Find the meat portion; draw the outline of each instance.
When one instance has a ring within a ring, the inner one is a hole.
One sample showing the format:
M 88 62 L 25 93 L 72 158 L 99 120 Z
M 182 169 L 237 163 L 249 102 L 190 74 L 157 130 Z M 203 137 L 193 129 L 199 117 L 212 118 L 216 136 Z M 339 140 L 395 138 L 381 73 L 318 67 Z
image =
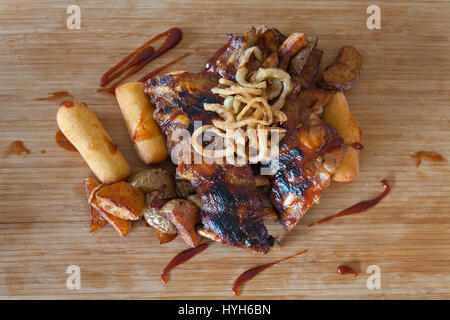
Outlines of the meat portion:
M 203 162 L 198 164 L 191 163 L 182 157 L 177 169 L 177 178 L 190 180 L 203 205 L 200 212 L 203 228 L 215 234 L 221 242 L 234 246 L 247 248 L 260 253 L 267 253 L 270 248 L 270 237 L 264 225 L 263 218 L 263 206 L 256 190 L 255 178 L 249 165 L 239 167 L 227 164 L 221 165 L 214 162 L 210 164 Z M 221 98 L 212 94 L 210 89 L 217 84 L 205 74 L 183 73 L 170 74 L 153 78 L 146 83 L 146 93 L 150 97 L 156 108 L 153 116 L 167 138 L 168 147 L 171 152 L 177 148 L 180 142 L 176 137 L 178 128 L 188 130 L 191 135 L 194 130 L 194 121 L 202 121 L 202 125 L 210 124 L 213 118 L 218 117 L 216 113 L 203 110 L 203 103 L 222 103 Z
M 239 60 L 244 51 L 248 48 L 247 40 L 245 36 L 234 36 L 230 34 L 228 36 L 228 42 L 213 55 L 207 62 L 205 66 L 205 71 L 214 75 L 218 75 L 229 80 L 235 81 L 235 74 L 239 64 Z
M 342 161 L 347 148 L 344 142 L 335 129 L 323 122 L 318 115 L 309 108 L 304 106 L 301 99 L 292 93 L 288 98 L 283 110 L 286 114 L 288 119 L 284 124 L 287 134 L 280 143 L 280 152 L 278 162 L 278 170 L 272 178 L 270 200 L 277 212 L 279 220 L 284 227 L 289 231 L 293 228 L 304 214 L 314 203 L 319 201 L 320 192 L 329 185 L 331 176 Z

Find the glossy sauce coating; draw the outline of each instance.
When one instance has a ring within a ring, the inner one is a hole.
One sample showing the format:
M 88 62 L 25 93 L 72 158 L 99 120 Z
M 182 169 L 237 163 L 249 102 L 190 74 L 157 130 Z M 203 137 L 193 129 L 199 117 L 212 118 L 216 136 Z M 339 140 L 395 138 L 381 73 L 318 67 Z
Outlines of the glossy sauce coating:
M 337 273 L 341 274 L 342 275 L 349 274 L 353 274 L 356 278 L 358 274 L 358 272 L 357 271 L 350 267 L 343 265 L 339 265 L 337 268 Z
M 206 249 L 209 245 L 208 243 L 204 243 L 195 248 L 191 248 L 183 251 L 176 255 L 168 264 L 163 271 L 161 275 L 161 279 L 166 283 L 167 283 L 167 279 L 166 277 L 169 271 L 178 266 L 188 261 L 193 258 L 193 257 Z
M 380 182 L 385 189 L 382 194 L 373 199 L 361 202 L 358 203 L 336 214 L 322 219 L 316 222 L 317 223 L 323 223 L 332 220 L 332 219 L 348 215 L 356 214 L 361 213 L 367 211 L 372 208 L 377 204 L 385 197 L 390 193 L 390 187 L 388 182 L 385 178 Z M 311 223 L 313 224 L 307 225 L 310 227 L 314 225 L 315 223 Z
M 25 147 L 23 142 L 18 140 L 10 143 L 9 147 L 5 152 L 2 157 L 5 158 L 11 155 L 21 155 L 22 153 L 29 154 L 31 153 L 31 151 Z
M 65 150 L 69 151 L 76 152 L 77 150 L 73 144 L 68 140 L 62 132 L 61 130 L 58 130 L 55 135 L 55 141 L 58 146 Z
M 160 191 L 156 191 L 158 192 L 154 198 L 152 200 L 150 205 L 152 209 L 153 208 L 159 210 L 169 201 L 171 200 L 167 199 L 160 199 L 161 193 Z
M 58 98 L 65 97 L 72 97 L 72 96 L 69 92 L 65 91 L 55 91 L 57 92 L 50 93 L 49 96 L 40 98 L 37 98 L 34 100 L 39 101 L 49 101 L 54 100 Z
M 103 136 L 104 141 L 107 143 L 109 150 L 112 153 L 110 154 L 115 154 L 117 151 L 118 150 L 118 146 L 117 145 L 113 143 L 109 137 L 105 135 L 106 136 Z
M 354 142 L 356 143 L 352 143 L 350 146 L 355 149 L 360 150 L 362 150 L 364 147 L 364 145 L 358 142 Z
M 181 29 L 177 28 L 172 28 L 158 35 L 151 39 L 134 51 L 105 73 L 101 78 L 100 85 L 103 88 L 114 80 L 120 78 L 110 88 L 100 89 L 96 91 L 105 91 L 114 93 L 114 90 L 117 85 L 139 71 L 149 63 L 174 47 L 181 41 L 183 35 Z M 163 37 L 167 37 L 161 47 L 156 50 L 149 45 Z
M 240 292 L 238 291 L 239 287 L 245 283 L 253 278 L 261 272 L 272 266 L 307 252 L 309 250 L 304 250 L 295 254 L 276 261 L 274 262 L 263 265 L 253 268 L 250 269 L 246 271 L 239 276 L 234 283 L 232 290 L 236 296 L 240 296 Z
M 423 159 L 439 162 L 447 161 L 446 160 L 443 156 L 436 152 L 430 151 L 420 151 L 413 154 L 412 153 L 411 158 L 415 160 L 416 164 L 416 167 L 419 167 Z

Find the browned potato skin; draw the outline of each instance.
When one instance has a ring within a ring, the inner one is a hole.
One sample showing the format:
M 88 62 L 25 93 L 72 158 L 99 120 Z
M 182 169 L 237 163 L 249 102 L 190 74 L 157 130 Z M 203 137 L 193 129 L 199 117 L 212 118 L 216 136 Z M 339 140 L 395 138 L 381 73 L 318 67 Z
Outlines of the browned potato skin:
M 177 233 L 173 234 L 164 233 L 160 231 L 157 231 L 157 239 L 159 240 L 160 244 L 168 243 L 176 238 L 178 234 Z
M 316 37 L 307 37 L 308 44 L 304 47 L 296 54 L 293 56 L 289 63 L 289 68 L 288 68 L 290 76 L 300 76 L 300 75 L 306 64 L 312 51 L 316 46 L 318 41 Z
M 92 206 L 92 205 L 88 203 L 88 205 L 91 217 L 90 232 L 92 233 L 96 231 L 105 225 L 107 221 L 103 218 L 99 211 Z M 89 203 L 91 193 L 96 187 L 100 185 L 100 181 L 95 178 L 86 178 L 84 181 L 84 185 L 86 197 L 86 198 Z
M 145 200 L 143 193 L 138 189 L 126 182 L 122 181 L 102 188 L 96 195 L 96 201 L 99 208 L 108 213 L 125 220 L 137 220 L 142 216 Z
M 175 187 L 172 175 L 167 171 L 163 169 L 158 168 L 156 169 L 147 169 L 143 170 L 132 176 L 129 180 L 130 184 L 135 187 L 139 188 L 144 194 L 149 193 L 155 191 L 161 191 L 161 199 L 168 199 L 175 198 Z
M 116 231 L 121 237 L 125 237 L 129 232 L 131 228 L 131 221 L 129 220 L 125 220 L 117 217 L 111 214 L 107 213 L 102 210 L 98 210 L 102 216 Z
M 340 135 L 348 146 L 356 142 L 361 143 L 361 131 L 356 121 L 350 111 L 345 97 L 342 92 L 337 92 L 329 102 L 324 106 L 322 118 L 325 122 L 335 127 Z M 349 147 L 342 162 L 338 167 L 332 177 L 332 181 L 347 182 L 354 180 L 359 174 L 359 150 Z
M 112 226 L 121 237 L 125 237 L 129 232 L 131 228 L 131 222 L 127 220 L 123 220 L 105 212 L 98 207 L 95 196 L 94 196 L 91 203 L 89 205 L 91 212 L 95 211 L 96 216 L 94 225 L 93 226 L 92 221 L 94 221 L 94 217 L 91 218 L 91 228 L 91 232 L 97 230 L 107 222 Z M 95 178 L 86 178 L 84 184 L 85 182 L 85 187 L 87 199 L 89 202 L 91 192 L 98 186 L 100 185 L 100 181 Z
M 290 61 L 292 57 L 298 53 L 301 49 L 305 47 L 308 43 L 306 36 L 302 33 L 292 33 L 282 44 L 278 50 L 278 54 L 280 62 L 279 63 L 279 68 L 285 70 L 287 69 Z
M 322 50 L 314 48 L 309 55 L 307 59 L 305 64 L 302 69 L 299 76 L 296 76 L 295 79 L 296 83 L 300 84 L 301 88 L 311 88 L 313 87 L 319 72 L 320 65 L 323 54 Z
M 328 90 L 336 90 L 341 91 L 348 90 L 355 86 L 358 82 L 362 63 L 362 57 L 354 47 L 350 46 L 345 46 L 340 49 L 337 59 L 321 73 L 317 82 L 317 85 L 322 88 Z
M 181 239 L 190 247 L 197 247 L 201 240 L 201 236 L 196 232 L 195 228 L 196 224 L 200 223 L 201 219 L 199 213 L 199 209 L 193 203 L 188 200 L 182 199 L 175 199 L 171 200 L 164 205 L 161 210 L 164 215 L 174 224 L 177 229 Z
M 160 198 L 161 196 L 160 191 L 157 191 L 146 194 L 146 198 L 145 205 L 143 211 L 143 217 L 147 224 L 162 233 L 173 234 L 177 234 L 178 232 L 174 225 L 170 221 L 163 213 L 161 210 L 156 207 L 153 207 L 152 204 L 155 199 L 156 198 L 165 200 L 165 198 Z

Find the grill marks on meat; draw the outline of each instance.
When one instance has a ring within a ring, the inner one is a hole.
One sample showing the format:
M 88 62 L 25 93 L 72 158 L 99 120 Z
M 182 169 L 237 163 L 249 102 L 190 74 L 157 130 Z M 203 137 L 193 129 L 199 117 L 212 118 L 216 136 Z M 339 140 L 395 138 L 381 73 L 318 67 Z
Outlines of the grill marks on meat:
M 330 178 L 344 158 L 347 147 L 334 128 L 320 120 L 320 112 L 304 105 L 302 99 L 295 94 L 291 93 L 283 110 L 289 119 L 283 125 L 288 131 L 280 144 L 279 169 L 271 178 L 270 202 L 277 212 L 278 218 L 282 225 L 290 231 L 309 208 L 319 201 L 320 194 L 330 183 Z M 263 53 L 263 59 L 275 54 L 286 37 L 277 30 L 264 27 L 253 28 L 243 36 L 228 35 L 228 42 L 207 62 L 204 73 L 175 73 L 153 78 L 147 82 L 146 91 L 156 106 L 154 117 L 167 137 L 169 150 L 173 149 L 178 142 L 171 141 L 172 134 L 177 128 L 188 129 L 191 134 L 194 130 L 193 121 L 200 120 L 203 125 L 210 124 L 218 114 L 204 110 L 203 103 L 222 103 L 223 99 L 211 93 L 210 89 L 216 85 L 218 78 L 222 77 L 234 81 L 239 62 L 239 58 L 246 49 L 254 45 L 258 46 Z M 177 170 L 179 178 L 190 180 L 204 205 L 201 210 L 202 223 L 205 229 L 217 239 L 223 243 L 238 247 L 243 247 L 264 253 L 269 250 L 271 240 L 263 223 L 263 206 L 255 188 L 255 179 L 249 166 L 240 167 L 204 163 L 202 164 L 180 164 Z M 297 56 L 298 64 L 292 65 L 289 71 L 294 80 L 305 75 L 308 81 L 300 84 L 305 87 L 313 86 L 322 55 L 321 50 L 315 49 L 316 39 L 312 39 L 308 47 Z M 259 69 L 260 63 L 251 58 L 248 64 L 249 71 Z
M 290 231 L 304 214 L 314 203 L 318 202 L 321 191 L 329 185 L 331 176 L 342 161 L 347 147 L 335 129 L 325 123 L 309 108 L 304 106 L 301 100 L 291 93 L 283 110 L 287 114 L 288 120 L 284 125 L 288 132 L 280 144 L 279 165 L 277 173 L 272 177 L 270 201 L 277 211 L 279 220 L 284 227 Z
M 188 170 L 188 176 L 193 177 L 192 183 L 203 204 L 201 212 L 203 227 L 218 236 L 221 242 L 237 247 L 243 247 L 261 253 L 267 253 L 270 247 L 268 233 L 264 225 L 263 216 L 263 204 L 256 191 L 255 179 L 249 166 L 238 167 L 230 165 L 220 165 L 194 164 L 188 165 L 180 164 L 176 172 L 184 176 Z
M 270 245 L 269 235 L 263 221 L 263 205 L 257 194 L 254 176 L 249 166 L 238 167 L 226 164 L 222 165 L 216 163 L 208 164 L 204 162 L 200 164 L 192 164 L 180 163 L 177 169 L 178 178 L 189 179 L 193 185 L 196 192 L 204 204 L 200 211 L 203 227 L 209 231 L 217 235 L 221 242 L 234 246 L 247 248 L 260 253 L 265 253 L 269 251 Z M 218 114 L 204 110 L 203 103 L 222 103 L 221 98 L 212 94 L 210 89 L 217 84 L 204 74 L 182 73 L 174 73 L 153 78 L 146 83 L 146 92 L 156 106 L 154 117 L 167 137 L 169 150 L 173 149 L 178 142 L 171 138 L 176 129 L 188 129 L 192 135 L 194 121 L 202 121 L 203 126 L 210 123 Z
M 219 76 L 227 79 L 232 81 L 236 81 L 235 74 L 239 65 L 239 61 L 240 57 L 248 47 L 247 41 L 245 36 L 234 36 L 228 33 L 228 40 L 227 44 L 218 50 L 207 62 L 205 66 L 205 71 L 215 76 L 219 75 Z

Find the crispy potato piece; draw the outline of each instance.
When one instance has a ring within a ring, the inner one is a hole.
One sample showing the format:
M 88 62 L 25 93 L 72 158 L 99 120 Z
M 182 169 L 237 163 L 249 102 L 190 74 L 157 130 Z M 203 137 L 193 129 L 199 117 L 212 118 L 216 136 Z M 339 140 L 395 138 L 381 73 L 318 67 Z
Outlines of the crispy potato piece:
M 288 70 L 290 75 L 293 76 L 300 76 L 301 72 L 305 65 L 309 56 L 314 48 L 316 47 L 318 40 L 316 37 L 307 37 L 307 45 L 301 49 L 298 53 L 293 56 L 290 61 Z
M 356 142 L 361 143 L 361 131 L 356 121 L 350 111 L 345 97 L 342 92 L 337 92 L 329 102 L 324 107 L 322 118 L 325 122 L 335 127 L 340 135 L 348 146 Z M 354 180 L 359 175 L 359 150 L 349 147 L 342 162 L 338 167 L 332 177 L 332 181 L 347 182 Z
M 101 215 L 116 231 L 121 237 L 125 237 L 129 232 L 131 228 L 131 221 L 129 220 L 125 220 L 117 217 L 111 214 L 107 213 L 102 210 L 98 210 Z
M 167 150 L 165 137 L 154 120 L 153 115 L 154 107 L 151 103 L 150 99 L 145 95 L 144 90 L 145 85 L 141 82 L 129 82 L 120 86 L 115 89 L 115 95 L 118 102 L 130 136 L 136 151 L 140 159 L 146 164 L 152 164 L 161 162 L 166 159 L 168 154 Z
M 278 53 L 280 62 L 278 67 L 283 70 L 287 70 L 291 58 L 295 55 L 303 48 L 308 45 L 308 41 L 306 37 L 303 33 L 292 33 L 281 45 L 278 50 Z
M 137 220 L 143 215 L 142 209 L 144 208 L 145 198 L 140 190 L 126 182 L 122 181 L 102 188 L 96 195 L 96 201 L 99 208 L 108 213 L 125 220 Z
M 263 53 L 267 56 L 273 53 L 278 51 L 278 49 L 285 40 L 286 38 L 281 32 L 274 28 L 269 28 L 263 25 L 259 25 L 256 30 L 256 34 L 258 38 L 255 44 L 262 49 L 269 51 Z
M 199 213 L 199 209 L 191 201 L 183 199 L 175 199 L 171 200 L 164 205 L 161 210 L 166 217 L 175 225 L 181 238 L 188 246 L 192 247 L 196 247 L 200 244 L 201 237 L 195 230 L 196 225 L 201 222 Z
M 193 187 L 191 182 L 190 181 L 182 180 L 175 180 L 175 186 L 177 197 L 182 198 L 186 198 L 190 195 L 194 193 L 195 193 L 194 187 Z
M 277 52 L 273 52 L 273 53 L 269 55 L 267 59 L 263 62 L 262 67 L 265 68 L 277 68 L 279 64 L 279 58 Z
M 323 55 L 323 51 L 319 49 L 314 48 L 309 55 L 304 66 L 303 67 L 300 73 L 300 75 L 295 77 L 295 81 L 303 88 L 311 88 L 313 87 L 319 71 L 321 60 Z
M 176 228 L 162 212 L 161 209 L 156 206 L 154 202 L 155 198 L 160 196 L 160 191 L 156 191 L 146 195 L 145 206 L 143 210 L 143 214 L 144 218 L 148 225 L 149 225 L 162 233 L 171 234 L 176 234 L 178 233 Z
M 157 239 L 159 240 L 160 244 L 168 243 L 176 238 L 178 234 L 177 233 L 173 234 L 164 233 L 159 231 L 157 231 Z
M 171 199 L 175 197 L 175 188 L 173 178 L 169 172 L 163 169 L 145 169 L 134 175 L 129 179 L 130 184 L 135 187 L 139 188 L 141 192 L 145 194 L 155 191 L 161 191 L 161 199 Z
M 84 181 L 84 185 L 86 197 L 91 217 L 90 231 L 91 233 L 96 231 L 105 225 L 107 221 L 101 216 L 100 212 L 96 209 L 89 203 L 91 198 L 91 195 L 95 188 L 99 186 L 101 184 L 99 180 L 95 178 L 86 178 Z
M 359 80 L 359 77 L 362 64 L 362 57 L 354 47 L 350 46 L 345 46 L 340 49 L 337 59 L 321 73 L 317 82 L 317 85 L 322 88 L 328 90 L 335 90 L 342 91 L 350 89 L 356 85 Z
M 318 89 L 316 88 L 311 88 L 309 89 L 301 90 L 300 94 L 300 98 L 306 107 L 311 108 L 315 113 L 320 115 L 323 111 L 323 107 L 329 102 L 336 93 L 336 92 Z
M 252 26 L 244 35 L 244 37 L 246 41 L 248 47 L 251 47 L 256 43 L 257 39 L 256 29 Z
M 91 194 L 92 192 L 96 192 L 95 189 L 100 186 L 100 182 L 95 178 L 86 178 L 84 182 L 87 199 L 90 203 L 89 205 L 92 217 L 91 218 L 91 232 L 97 230 L 107 222 L 112 225 L 112 226 L 120 236 L 125 237 L 129 232 L 131 228 L 131 222 L 126 220 L 121 219 L 105 212 L 98 207 L 95 194 Z M 95 218 L 92 214 L 94 210 L 96 215 Z
M 130 168 L 117 146 L 105 130 L 95 114 L 90 111 L 85 103 L 74 101 L 63 101 L 60 106 L 57 113 L 57 122 L 60 129 L 67 138 L 76 148 L 99 180 L 104 183 L 112 183 L 120 181 L 128 177 L 130 173 Z

